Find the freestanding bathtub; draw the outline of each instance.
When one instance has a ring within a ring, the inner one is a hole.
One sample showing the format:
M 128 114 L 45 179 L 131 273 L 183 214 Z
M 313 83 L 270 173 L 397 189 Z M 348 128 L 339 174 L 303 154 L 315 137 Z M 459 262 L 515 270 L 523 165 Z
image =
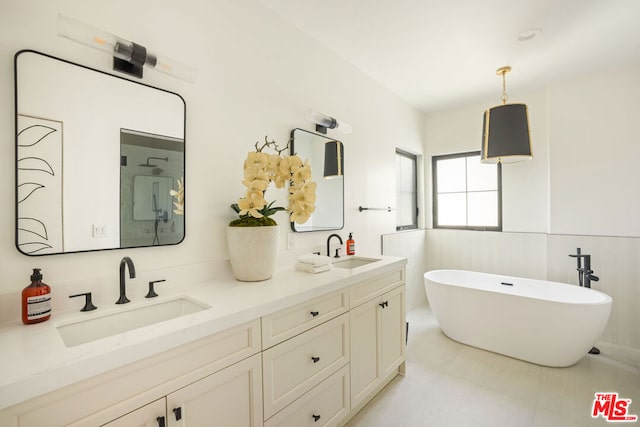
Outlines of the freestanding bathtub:
M 561 283 L 459 270 L 434 270 L 424 274 L 426 294 L 433 313 L 443 332 L 452 339 L 465 344 L 541 365 L 556 367 L 566 367 L 574 364 L 588 353 L 605 328 L 611 311 L 612 301 L 610 296 L 592 289 Z

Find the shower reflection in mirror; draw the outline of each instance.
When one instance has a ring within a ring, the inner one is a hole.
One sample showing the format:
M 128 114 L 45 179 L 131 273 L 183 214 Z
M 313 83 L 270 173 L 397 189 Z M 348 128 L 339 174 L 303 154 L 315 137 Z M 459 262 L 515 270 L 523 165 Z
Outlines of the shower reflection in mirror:
M 173 213 L 173 199 L 170 192 L 175 187 L 177 180 L 184 176 L 183 164 L 184 154 L 183 140 L 175 138 L 126 129 L 121 129 L 121 133 L 120 216 L 120 247 L 134 247 L 177 243 L 183 238 L 184 216 Z

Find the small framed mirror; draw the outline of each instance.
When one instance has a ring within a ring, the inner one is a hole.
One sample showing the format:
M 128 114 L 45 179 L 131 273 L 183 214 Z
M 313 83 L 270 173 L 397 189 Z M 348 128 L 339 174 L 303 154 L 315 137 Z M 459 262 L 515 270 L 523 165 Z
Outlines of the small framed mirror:
M 177 94 L 109 74 L 31 50 L 23 50 L 15 55 L 16 147 L 16 245 L 19 251 L 27 255 L 40 255 L 176 244 L 184 240 L 185 230 L 184 215 L 174 213 L 171 190 L 177 190 L 185 175 L 185 101 Z
M 296 232 L 304 232 L 338 230 L 342 229 L 344 225 L 344 145 L 340 141 L 302 129 L 296 128 L 291 131 L 291 139 L 290 148 L 291 154 L 298 154 L 303 160 L 308 159 L 311 165 L 312 179 L 317 183 L 316 198 L 316 209 L 308 221 L 303 224 L 291 223 L 292 230 Z

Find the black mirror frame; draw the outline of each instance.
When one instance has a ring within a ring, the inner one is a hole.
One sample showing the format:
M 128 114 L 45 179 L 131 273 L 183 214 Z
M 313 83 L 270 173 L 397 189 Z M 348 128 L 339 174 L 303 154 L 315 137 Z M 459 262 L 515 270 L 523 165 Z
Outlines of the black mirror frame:
M 148 245 L 125 247 L 102 248 L 39 254 L 35 253 L 27 253 L 21 250 L 19 244 L 19 234 L 18 221 L 19 217 L 18 208 L 18 184 L 19 180 L 18 171 L 18 77 L 18 59 L 21 54 L 30 53 L 35 54 L 71 65 L 75 66 L 107 76 L 122 80 L 131 84 L 135 84 L 177 96 L 182 103 L 184 111 L 183 122 L 183 132 L 184 150 L 183 169 L 185 172 L 184 180 L 186 181 L 186 142 L 187 138 L 186 119 L 187 112 L 185 100 L 180 94 L 120 76 L 96 69 L 61 58 L 31 49 L 20 49 L 14 56 L 14 134 L 15 138 L 14 153 L 15 162 L 14 171 L 14 179 L 15 237 L 14 241 L 16 249 L 23 255 L 34 257 L 105 251 L 118 250 L 125 250 L 141 248 L 169 246 L 177 245 L 183 242 L 186 236 L 187 230 L 187 226 L 186 213 L 184 216 L 184 228 L 182 238 L 178 242 L 159 245 Z

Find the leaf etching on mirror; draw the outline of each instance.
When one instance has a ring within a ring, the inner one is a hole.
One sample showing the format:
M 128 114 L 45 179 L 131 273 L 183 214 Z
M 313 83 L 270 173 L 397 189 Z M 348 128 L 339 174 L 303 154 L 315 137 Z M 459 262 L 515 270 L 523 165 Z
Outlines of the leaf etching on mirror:
M 18 219 L 18 230 L 36 235 L 44 239 L 44 240 L 48 240 L 48 236 L 46 226 L 43 222 L 34 218 L 22 217 Z
M 59 208 L 62 196 L 62 150 L 63 122 L 27 115 L 18 114 L 16 142 L 17 146 L 16 155 L 17 183 L 16 202 L 17 206 L 16 243 L 18 250 L 27 255 L 55 253 L 63 248 L 62 210 Z
M 36 145 L 49 135 L 58 131 L 51 127 L 38 124 L 34 124 L 36 125 L 31 125 L 22 129 L 18 133 L 18 147 L 28 147 Z
M 52 246 L 42 242 L 27 242 L 18 244 L 18 248 L 24 253 L 29 254 L 34 254 L 40 251 L 52 248 Z
M 55 177 L 55 173 L 51 165 L 44 159 L 37 157 L 25 157 L 18 160 L 18 170 L 24 170 L 41 171 L 49 174 Z
M 25 253 L 32 254 L 43 250 L 52 248 L 52 246 L 45 242 L 48 241 L 48 235 L 46 225 L 38 219 L 26 217 L 17 218 L 18 237 L 18 246 L 21 251 Z
M 35 192 L 40 189 L 45 188 L 44 185 L 32 182 L 27 182 L 18 185 L 18 204 L 21 203 L 27 199 Z

